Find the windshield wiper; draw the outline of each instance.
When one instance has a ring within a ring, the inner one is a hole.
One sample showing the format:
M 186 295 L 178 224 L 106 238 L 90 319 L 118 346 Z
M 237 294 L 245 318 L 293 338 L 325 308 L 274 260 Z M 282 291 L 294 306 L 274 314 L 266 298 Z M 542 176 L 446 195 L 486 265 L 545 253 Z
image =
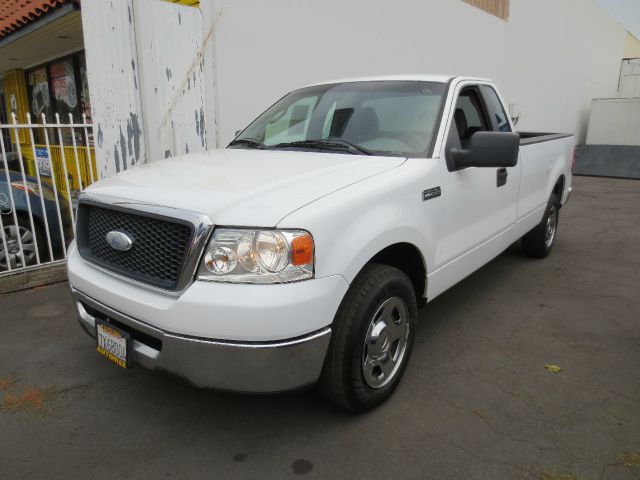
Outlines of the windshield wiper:
M 334 138 L 329 138 L 325 139 L 313 139 L 281 143 L 277 144 L 269 148 L 294 147 L 328 149 L 332 149 L 346 151 L 353 153 L 358 152 L 361 154 L 369 155 L 373 155 L 372 152 L 365 148 L 342 139 Z
M 338 138 L 331 137 L 327 139 L 327 140 L 331 142 L 338 143 L 347 146 L 360 152 L 366 155 L 373 155 L 372 151 L 361 146 L 345 140 Z
M 247 146 L 252 148 L 265 149 L 266 147 L 261 141 L 251 138 L 240 138 L 234 140 L 229 143 L 229 147 L 238 145 L 242 145 Z

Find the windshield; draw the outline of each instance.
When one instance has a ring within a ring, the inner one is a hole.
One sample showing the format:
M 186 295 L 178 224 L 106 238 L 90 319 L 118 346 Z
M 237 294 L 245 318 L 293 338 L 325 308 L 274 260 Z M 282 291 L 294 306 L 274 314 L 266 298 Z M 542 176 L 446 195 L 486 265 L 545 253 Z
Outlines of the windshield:
M 263 113 L 231 142 L 231 148 L 306 149 L 335 151 L 342 150 L 351 153 L 402 156 L 414 156 L 426 153 L 436 132 L 438 117 L 446 88 L 445 83 L 410 81 L 368 81 L 324 85 L 305 88 L 288 94 Z

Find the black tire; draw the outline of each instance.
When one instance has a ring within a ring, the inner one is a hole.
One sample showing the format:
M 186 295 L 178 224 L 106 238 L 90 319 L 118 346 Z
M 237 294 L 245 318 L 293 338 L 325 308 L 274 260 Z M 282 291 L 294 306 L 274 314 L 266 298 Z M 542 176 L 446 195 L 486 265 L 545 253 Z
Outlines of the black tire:
M 529 256 L 536 258 L 544 258 L 549 255 L 552 250 L 556 240 L 559 221 L 560 202 L 557 196 L 554 192 L 550 197 L 543 218 L 539 224 L 522 238 L 522 244 L 524 253 Z M 553 228 L 552 234 L 548 233 L 550 228 Z
M 373 408 L 389 398 L 399 383 L 410 357 L 415 331 L 417 314 L 416 295 L 409 277 L 397 268 L 378 264 L 368 264 L 357 276 L 343 300 L 334 320 L 332 337 L 318 385 L 320 392 L 330 401 L 350 411 L 359 412 Z M 387 376 L 381 368 L 373 364 L 384 364 L 384 368 L 391 369 Z M 395 323 L 383 322 L 383 316 L 388 319 L 394 317 Z M 370 360 L 366 365 L 372 366 L 365 375 L 365 359 Z M 365 339 L 377 338 L 377 343 L 372 341 L 365 346 Z M 382 324 L 390 326 L 379 328 Z M 389 348 L 384 351 L 384 344 Z

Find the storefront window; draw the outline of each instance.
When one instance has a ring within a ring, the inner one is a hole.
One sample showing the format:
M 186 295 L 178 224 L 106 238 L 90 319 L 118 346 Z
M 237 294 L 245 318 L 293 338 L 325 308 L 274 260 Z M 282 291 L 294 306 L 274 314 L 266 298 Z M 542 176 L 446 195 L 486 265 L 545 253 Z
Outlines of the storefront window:
M 42 112 L 47 116 L 51 114 L 51 103 L 46 68 L 42 67 L 31 71 L 28 76 L 28 84 L 31 91 L 30 100 L 31 114 L 35 117 L 41 117 Z
M 62 124 L 69 123 L 69 114 L 73 115 L 74 123 L 82 123 L 82 115 L 85 114 L 89 123 L 91 119 L 90 103 L 84 53 L 81 53 L 59 59 L 47 64 L 36 67 L 28 72 L 28 83 L 29 103 L 33 121 L 41 124 L 42 113 L 46 115 L 47 122 L 54 123 L 56 112 L 59 116 Z M 84 132 L 80 129 L 75 129 L 76 142 L 80 145 L 84 145 Z M 64 144 L 71 144 L 71 129 L 62 129 Z M 43 143 L 44 135 L 42 131 L 36 131 L 36 143 Z M 58 142 L 56 131 L 52 129 L 49 133 L 50 141 Z
M 75 73 L 72 59 L 65 60 L 56 62 L 51 64 L 49 69 L 54 100 L 54 108 L 61 117 L 66 120 L 71 112 L 77 121 L 79 115 L 78 100 L 75 78 Z

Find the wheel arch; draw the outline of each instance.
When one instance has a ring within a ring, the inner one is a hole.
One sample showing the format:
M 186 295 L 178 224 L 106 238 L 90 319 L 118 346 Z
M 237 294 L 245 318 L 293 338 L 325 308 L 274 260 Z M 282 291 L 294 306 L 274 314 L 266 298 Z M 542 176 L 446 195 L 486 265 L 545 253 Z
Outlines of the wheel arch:
M 564 174 L 561 174 L 557 179 L 553 187 L 552 192 L 553 193 L 555 193 L 558 198 L 559 201 L 562 201 L 562 198 L 564 190 L 565 182 L 565 178 Z
M 361 271 L 367 264 L 374 263 L 381 264 L 397 268 L 408 276 L 414 288 L 417 300 L 423 299 L 426 295 L 427 277 L 427 268 L 425 260 L 419 248 L 414 244 L 407 242 L 398 242 L 387 246 L 379 251 L 374 255 L 362 266 Z

